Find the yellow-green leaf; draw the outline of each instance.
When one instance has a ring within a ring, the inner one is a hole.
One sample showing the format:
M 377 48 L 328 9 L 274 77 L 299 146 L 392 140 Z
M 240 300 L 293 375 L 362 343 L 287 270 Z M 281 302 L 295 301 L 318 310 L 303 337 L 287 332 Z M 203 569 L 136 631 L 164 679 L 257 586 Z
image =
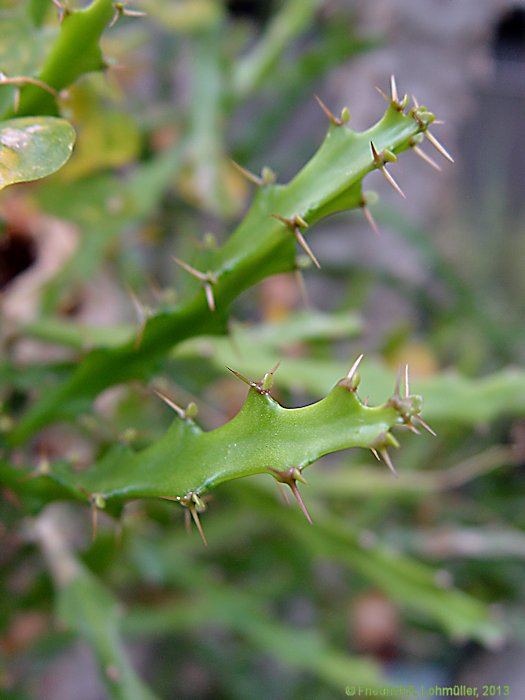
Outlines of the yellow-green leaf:
M 63 119 L 51 117 L 25 117 L 0 122 L 0 189 L 15 183 L 31 181 L 44 177 L 58 170 L 70 157 L 75 139 L 75 133 L 73 127 Z

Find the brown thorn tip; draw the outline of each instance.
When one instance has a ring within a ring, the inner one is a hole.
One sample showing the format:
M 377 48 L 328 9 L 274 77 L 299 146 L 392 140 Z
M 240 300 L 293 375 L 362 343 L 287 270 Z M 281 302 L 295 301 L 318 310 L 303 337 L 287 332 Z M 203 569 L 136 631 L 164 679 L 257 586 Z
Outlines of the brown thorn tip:
M 208 306 L 211 312 L 215 311 L 216 307 L 214 298 L 212 285 L 208 281 L 204 286 L 205 293 Z
M 437 150 L 448 160 L 452 163 L 456 162 L 444 147 L 433 134 L 431 134 L 427 129 L 424 133 L 428 139 Z
M 393 463 L 387 450 L 385 449 L 384 449 L 380 451 L 381 456 L 394 476 L 398 478 L 398 474 Z
M 307 243 L 299 228 L 295 226 L 294 231 L 294 235 L 299 244 L 313 263 L 318 269 L 321 269 L 321 266 L 310 247 Z
M 383 165 L 380 169 L 386 179 L 389 183 L 394 189 L 399 194 L 406 200 L 406 195 L 391 174 L 390 174 Z
M 401 377 L 402 369 L 399 365 L 398 369 L 394 391 L 394 396 L 399 398 L 400 396 Z
M 395 76 L 392 74 L 390 77 L 390 84 L 391 98 L 393 102 L 399 102 L 396 81 Z
M 364 352 L 363 354 L 359 355 L 348 372 L 346 376 L 346 380 L 352 380 L 364 356 Z
M 361 206 L 366 219 L 373 231 L 376 235 L 380 235 L 380 231 L 370 211 L 366 205 L 366 204 Z
M 314 96 L 320 107 L 323 112 L 334 126 L 342 126 L 342 120 L 338 118 L 332 113 L 319 96 L 315 95 Z
M 380 457 L 378 451 L 374 448 L 370 448 L 372 453 L 377 460 L 378 461 L 380 461 Z
M 233 160 L 230 161 L 238 171 L 243 175 L 250 181 L 256 185 L 261 186 L 265 184 L 263 179 L 261 177 L 257 176 L 246 169 Z
M 420 148 L 416 145 L 417 146 L 412 146 L 412 150 L 424 161 L 436 170 L 441 172 L 442 170 L 438 163 L 437 163 Z
M 409 383 L 409 368 L 408 364 L 409 363 L 405 364 L 404 374 L 405 394 L 404 398 L 408 398 L 410 394 Z
M 273 376 L 279 368 L 281 364 L 281 360 L 279 360 L 273 367 L 269 372 L 269 374 Z
M 172 258 L 176 263 L 190 274 L 195 277 L 201 281 L 208 281 L 207 276 L 203 273 L 197 270 L 188 264 L 174 256 Z
M 205 546 L 208 546 L 208 543 L 203 531 L 199 516 L 196 510 L 195 506 L 188 506 L 189 510 L 197 528 Z
M 313 525 L 313 523 L 309 513 L 303 501 L 295 481 L 292 481 L 290 485 L 291 490 L 299 505 L 303 513 L 310 524 Z
M 418 415 L 417 415 L 412 419 L 418 421 L 423 427 L 426 430 L 432 435 L 437 438 L 437 433 Z
M 186 417 L 185 416 L 185 411 L 167 396 L 155 388 L 153 391 L 156 395 L 182 418 Z
M 254 387 L 255 386 L 254 382 L 251 381 L 235 370 L 227 366 L 226 365 L 226 369 L 227 369 L 235 376 L 250 387 Z
M 390 98 L 382 89 L 377 86 L 375 86 L 376 91 L 388 102 L 390 103 Z

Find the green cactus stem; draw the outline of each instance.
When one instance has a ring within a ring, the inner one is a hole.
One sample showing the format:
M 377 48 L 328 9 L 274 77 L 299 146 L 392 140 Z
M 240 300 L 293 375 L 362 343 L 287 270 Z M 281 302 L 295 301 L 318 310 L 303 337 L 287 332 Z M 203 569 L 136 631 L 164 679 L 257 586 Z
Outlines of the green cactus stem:
M 252 382 L 238 375 L 249 387 L 247 398 L 242 408 L 234 418 L 216 430 L 204 431 L 195 423 L 192 407 L 185 411 L 177 406 L 168 398 L 162 397 L 178 414 L 168 431 L 156 442 L 139 452 L 120 446 L 109 451 L 101 461 L 82 473 L 76 474 L 66 465 L 47 465 L 44 477 L 67 489 L 69 496 L 90 502 L 94 512 L 98 509 L 116 509 L 127 500 L 146 497 L 158 497 L 172 500 L 187 508 L 200 529 L 198 513 L 205 510 L 205 494 L 226 481 L 264 473 L 289 486 L 310 523 L 310 516 L 298 491 L 297 482 L 305 483 L 302 470 L 324 455 L 353 447 L 369 448 L 382 457 L 389 467 L 393 469 L 387 448 L 399 445 L 391 433 L 392 427 L 403 426 L 415 431 L 422 405 L 421 397 L 408 394 L 407 384 L 402 397 L 397 386 L 391 399 L 382 405 L 372 408 L 361 401 L 357 393 L 359 377 L 356 371 L 362 355 L 356 361 L 346 376 L 337 383 L 324 399 L 305 407 L 288 409 L 280 405 L 270 394 L 274 370 L 266 373 L 260 382 Z
M 405 113 L 407 98 L 400 103 L 395 91 L 382 120 L 366 131 L 359 134 L 346 126 L 347 109 L 340 119 L 332 118 L 325 140 L 313 157 L 287 185 L 275 184 L 265 177 L 246 216 L 222 247 L 212 253 L 205 272 L 198 272 L 199 265 L 193 268 L 200 290 L 170 310 L 153 314 L 141 328 L 140 343 L 133 337 L 115 348 L 94 348 L 76 364 L 68 378 L 60 386 L 48 388 L 40 400 L 26 414 L 11 435 L 11 444 L 18 444 L 42 427 L 55 420 L 70 419 L 89 408 L 91 401 L 107 387 L 133 379 L 148 379 L 158 368 L 158 362 L 174 345 L 188 338 L 206 334 L 226 333 L 229 305 L 245 290 L 268 276 L 297 269 L 296 242 L 309 252 L 304 233 L 315 223 L 333 213 L 352 208 L 361 208 L 368 217 L 367 200 L 362 188 L 363 179 L 369 172 L 379 169 L 386 173 L 385 164 L 393 155 L 413 147 L 422 140 L 435 115 L 416 105 Z

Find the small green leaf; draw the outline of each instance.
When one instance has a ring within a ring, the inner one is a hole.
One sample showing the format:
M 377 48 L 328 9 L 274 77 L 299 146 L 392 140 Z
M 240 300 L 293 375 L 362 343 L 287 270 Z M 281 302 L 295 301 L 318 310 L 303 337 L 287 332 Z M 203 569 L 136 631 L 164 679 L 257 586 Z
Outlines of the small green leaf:
M 73 127 L 66 120 L 50 117 L 27 117 L 0 122 L 0 189 L 15 183 L 31 181 L 44 177 L 58 170 L 70 157 L 75 139 L 75 133 Z

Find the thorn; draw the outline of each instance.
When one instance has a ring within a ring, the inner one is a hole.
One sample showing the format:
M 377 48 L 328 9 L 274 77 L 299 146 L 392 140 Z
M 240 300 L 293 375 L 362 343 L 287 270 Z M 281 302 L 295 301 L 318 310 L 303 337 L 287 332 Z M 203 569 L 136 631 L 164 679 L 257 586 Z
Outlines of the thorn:
M 205 546 L 208 546 L 208 543 L 203 531 L 199 516 L 195 504 L 193 504 L 188 506 L 188 509 L 193 519 Z
M 90 496 L 91 507 L 92 533 L 92 541 L 95 541 L 97 533 L 98 517 L 98 509 L 104 509 L 106 502 L 104 496 L 100 493 L 92 493 Z
M 185 529 L 188 535 L 191 534 L 191 515 L 190 510 L 189 508 L 185 508 L 184 513 L 184 519 Z
M 211 312 L 214 312 L 216 308 L 212 286 L 217 282 L 215 275 L 210 272 L 204 273 L 197 270 L 188 264 L 174 256 L 171 258 L 181 267 L 198 280 L 204 283 L 204 289 L 207 303 Z
M 384 159 L 377 151 L 372 141 L 370 143 L 374 162 L 376 167 L 380 169 L 382 173 L 390 185 L 406 200 L 406 196 L 400 187 L 390 173 L 386 169 Z
M 437 438 L 437 433 L 418 415 L 417 415 L 413 417 L 413 420 L 415 420 L 421 424 L 425 430 L 426 430 L 432 435 Z
M 409 385 L 409 368 L 408 363 L 405 364 L 404 373 L 404 383 L 405 387 L 404 398 L 406 399 L 408 398 L 410 394 Z
M 298 480 L 302 483 L 307 483 L 302 476 L 300 468 L 293 467 L 282 471 L 271 468 L 269 469 L 274 475 L 278 483 L 282 483 L 288 485 L 297 501 L 303 513 L 311 525 L 313 524 L 312 520 L 301 496 L 296 483 Z
M 194 277 L 199 280 L 204 282 L 208 282 L 208 275 L 197 270 L 188 264 L 174 256 L 171 258 L 181 267 Z
M 134 293 L 128 286 L 127 290 L 134 306 L 138 321 L 139 324 L 134 343 L 134 349 L 139 349 L 142 342 L 146 324 L 148 315 L 146 308 Z
M 411 147 L 413 151 L 417 155 L 424 161 L 436 170 L 440 172 L 443 170 L 429 155 L 427 155 L 419 146 L 415 145 Z
M 301 232 L 300 227 L 308 228 L 308 224 L 300 215 L 296 215 L 292 218 L 286 218 L 274 213 L 270 215 L 285 224 L 292 232 L 296 239 L 307 255 L 317 268 L 320 269 L 321 267 L 313 252 L 307 243 Z
M 362 208 L 365 218 L 375 234 L 379 236 L 380 235 L 380 231 L 371 213 L 366 204 L 362 204 Z
M 20 102 L 21 92 L 20 88 L 16 88 L 13 97 L 13 109 L 15 113 L 15 114 L 19 112 Z
M 315 98 L 320 107 L 323 112 L 328 118 L 332 125 L 337 126 L 342 126 L 344 122 L 342 118 L 337 118 L 329 109 L 321 99 L 321 98 L 316 95 L 314 95 Z M 348 121 L 348 118 L 345 120 Z
M 396 80 L 394 75 L 390 75 L 390 96 L 385 93 L 382 89 L 376 86 L 375 88 L 382 97 L 393 107 L 399 111 L 403 111 L 406 107 L 408 103 L 408 95 L 404 95 L 403 100 L 400 100 L 397 88 Z
M 251 172 L 243 167 L 235 161 L 231 159 L 231 162 L 238 171 L 247 179 L 258 186 L 262 186 L 266 184 L 263 178 L 256 175 Z
M 380 454 L 384 461 L 387 465 L 390 470 L 395 477 L 398 477 L 398 474 L 387 450 L 385 449 L 384 449 L 380 451 Z
M 456 162 L 444 147 L 433 134 L 430 133 L 427 128 L 424 132 L 425 135 L 434 147 L 448 160 L 452 163 Z
M 353 379 L 362 360 L 364 356 L 363 352 L 355 361 L 345 377 L 345 381 L 351 382 Z
M 382 166 L 381 171 L 386 179 L 393 188 L 406 200 L 406 196 L 403 191 L 393 177 L 386 169 L 387 168 L 383 167 Z
M 185 411 L 167 396 L 158 390 L 154 389 L 154 393 L 165 403 L 173 410 L 183 419 L 187 417 Z
M 304 306 L 308 309 L 311 309 L 311 302 L 306 285 L 305 281 L 304 276 L 301 270 L 297 269 L 294 273 L 299 290 L 300 296 Z
M 133 10 L 126 8 L 125 2 L 116 2 L 114 5 L 115 13 L 111 22 L 108 26 L 110 29 L 114 26 L 120 17 L 124 16 L 135 17 L 141 17 L 146 16 L 145 12 L 137 10 Z
M 227 366 L 226 365 L 226 369 L 227 369 L 235 376 L 247 385 L 253 388 L 256 388 L 256 383 L 249 380 L 241 374 L 235 370 Z
M 216 307 L 213 293 L 213 289 L 211 283 L 207 282 L 204 286 L 205 293 L 208 306 L 211 312 L 214 312 Z
M 280 359 L 271 370 L 265 373 L 260 386 L 261 391 L 268 392 L 271 387 L 273 383 L 273 378 L 275 373 L 280 366 L 281 362 Z
M 400 398 L 400 394 L 401 378 L 402 369 L 399 365 L 396 380 L 396 384 L 395 382 L 394 392 L 393 396 L 399 398 Z
M 294 235 L 299 244 L 313 263 L 318 269 L 321 269 L 321 266 L 311 249 L 307 243 L 299 228 L 295 227 L 293 230 Z
M 303 513 L 311 526 L 313 522 L 306 506 L 301 496 L 298 488 L 294 480 L 290 486 L 291 490 L 299 505 Z
M 378 451 L 374 448 L 370 448 L 372 453 L 375 457 L 378 460 L 376 461 L 381 461 L 380 458 Z
M 393 74 L 390 77 L 390 82 L 391 100 L 396 103 L 399 103 L 397 87 L 395 77 Z
M 379 87 L 377 86 L 375 86 L 376 91 L 388 102 L 390 103 L 391 101 L 390 97 Z

